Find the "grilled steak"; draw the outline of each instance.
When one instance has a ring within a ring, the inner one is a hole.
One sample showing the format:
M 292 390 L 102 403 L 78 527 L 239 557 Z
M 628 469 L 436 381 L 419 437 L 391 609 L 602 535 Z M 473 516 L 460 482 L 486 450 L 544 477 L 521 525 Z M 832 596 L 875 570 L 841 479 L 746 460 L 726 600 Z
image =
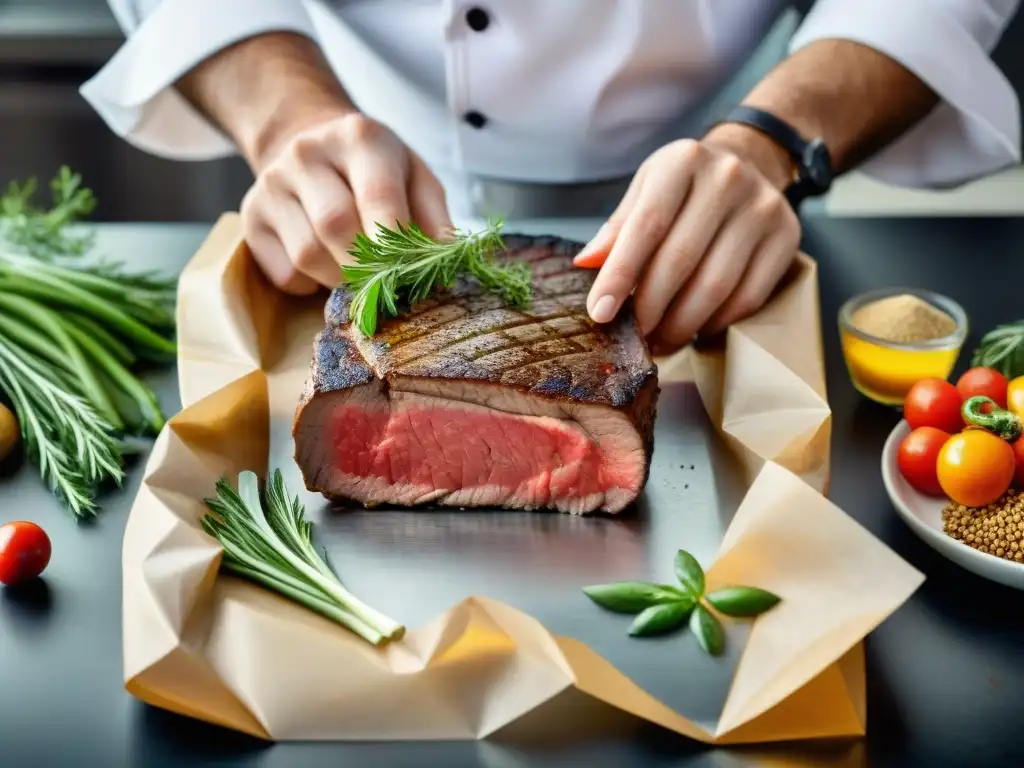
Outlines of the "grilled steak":
M 374 505 L 423 505 L 552 508 L 567 512 L 620 511 L 636 498 L 646 481 L 653 447 L 653 422 L 658 391 L 657 372 L 628 305 L 610 325 L 595 325 L 586 314 L 585 301 L 594 273 L 573 268 L 571 260 L 581 245 L 550 237 L 506 236 L 506 256 L 528 262 L 533 274 L 534 298 L 529 308 L 509 308 L 499 297 L 483 292 L 473 279 L 459 281 L 450 291 L 422 302 L 382 324 L 373 338 L 367 338 L 348 323 L 349 291 L 343 286 L 334 291 L 325 308 L 327 327 L 317 336 L 310 376 L 294 422 L 296 457 L 308 487 L 335 499 Z

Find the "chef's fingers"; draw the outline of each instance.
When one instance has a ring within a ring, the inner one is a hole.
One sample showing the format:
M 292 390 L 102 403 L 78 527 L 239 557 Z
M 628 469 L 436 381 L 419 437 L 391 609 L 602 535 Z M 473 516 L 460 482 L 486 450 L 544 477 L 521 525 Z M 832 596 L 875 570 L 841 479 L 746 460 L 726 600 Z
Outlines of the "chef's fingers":
M 587 302 L 588 312 L 595 322 L 609 322 L 614 318 L 626 297 L 630 295 L 650 259 L 669 231 L 691 186 L 696 162 L 692 142 L 679 142 L 669 146 L 672 151 L 671 155 L 652 165 L 646 173 L 636 201 L 592 287 Z
M 305 166 L 302 174 L 295 179 L 293 189 L 302 206 L 316 236 L 336 264 L 352 263 L 353 259 L 348 253 L 356 234 L 360 231 L 360 221 L 354 198 L 343 179 L 335 168 L 322 162 Z M 332 288 L 337 282 L 339 273 L 334 270 L 330 282 L 325 284 Z M 326 271 L 318 269 L 314 277 L 319 280 L 327 275 Z
M 317 236 L 310 221 L 297 198 L 293 196 L 274 197 L 267 205 L 272 207 L 269 217 L 293 265 L 299 272 L 323 286 L 330 288 L 337 286 L 341 280 L 340 268 L 331 254 Z
M 594 236 L 573 260 L 574 266 L 590 269 L 600 268 L 606 261 L 609 253 L 629 214 L 635 205 L 642 186 L 645 166 L 641 166 L 632 179 L 623 198 L 615 210 Z
M 732 323 L 750 316 L 765 304 L 794 261 L 799 243 L 799 225 L 794 232 L 791 228 L 778 229 L 768 236 L 758 247 L 747 270 L 733 294 L 712 316 L 701 331 L 710 335 L 723 331 Z
M 410 211 L 413 221 L 417 223 L 427 235 L 436 239 L 451 239 L 453 227 L 448 210 L 444 188 L 436 177 L 419 157 L 413 156 L 411 160 L 408 190 Z
M 267 204 L 267 198 L 261 194 L 261 189 L 255 184 L 242 201 L 241 212 L 244 238 L 258 265 L 271 282 L 284 292 L 297 295 L 307 295 L 315 292 L 319 287 L 317 282 L 299 270 L 291 258 L 274 221 L 269 217 L 270 209 Z
M 634 293 L 636 313 L 641 332 L 645 336 L 658 327 L 671 303 L 707 255 L 714 240 L 729 217 L 733 216 L 744 200 L 746 189 L 743 184 L 737 184 L 728 178 L 730 171 L 712 168 L 694 178 L 692 192 L 683 205 L 682 211 L 650 262 Z
M 726 222 L 690 279 L 674 299 L 654 333 L 661 347 L 677 348 L 689 343 L 697 332 L 707 321 L 729 298 L 738 284 L 755 250 L 765 235 L 765 223 L 751 212 L 748 205 Z
M 352 152 L 346 162 L 346 176 L 355 199 L 363 230 L 369 237 L 376 237 L 379 225 L 393 230 L 398 223 L 404 225 L 411 221 L 407 193 L 409 159 L 403 148 L 386 143 L 382 147 Z

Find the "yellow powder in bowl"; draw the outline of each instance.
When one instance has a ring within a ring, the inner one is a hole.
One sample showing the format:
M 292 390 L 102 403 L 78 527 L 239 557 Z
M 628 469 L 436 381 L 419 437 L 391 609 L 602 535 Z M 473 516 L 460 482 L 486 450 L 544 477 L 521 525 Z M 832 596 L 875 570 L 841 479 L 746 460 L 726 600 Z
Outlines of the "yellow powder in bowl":
M 901 294 L 876 301 L 859 308 L 852 314 L 851 322 L 854 327 L 862 332 L 883 340 L 896 343 L 915 343 L 945 337 L 957 330 L 955 320 L 946 313 L 926 301 L 910 294 Z

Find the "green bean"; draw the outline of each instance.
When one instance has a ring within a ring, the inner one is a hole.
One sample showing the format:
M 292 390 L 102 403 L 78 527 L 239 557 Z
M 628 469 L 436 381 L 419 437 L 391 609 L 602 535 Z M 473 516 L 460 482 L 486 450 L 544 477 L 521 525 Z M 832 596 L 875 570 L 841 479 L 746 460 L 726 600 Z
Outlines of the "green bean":
M 20 316 L 51 336 L 67 356 L 72 371 L 79 381 L 81 391 L 93 405 L 98 413 L 116 429 L 124 428 L 117 410 L 84 355 L 67 330 L 70 326 L 66 325 L 62 322 L 58 313 L 22 296 L 0 293 L 0 307 Z
M 0 287 L 19 294 L 62 304 L 78 312 L 102 321 L 125 336 L 156 352 L 174 354 L 176 347 L 173 342 L 157 334 L 105 300 L 74 285 L 63 283 L 58 279 L 46 274 L 25 275 L 8 272 L 0 283 Z
M 135 362 L 137 356 L 122 342 L 98 323 L 86 316 L 75 313 L 70 313 L 64 317 L 69 322 L 88 334 L 99 342 L 121 363 L 127 366 Z
M 101 344 L 77 327 L 67 324 L 66 330 L 101 369 L 138 404 L 146 424 L 154 433 L 158 433 L 164 425 L 165 421 L 155 394 L 130 372 L 119 363 Z

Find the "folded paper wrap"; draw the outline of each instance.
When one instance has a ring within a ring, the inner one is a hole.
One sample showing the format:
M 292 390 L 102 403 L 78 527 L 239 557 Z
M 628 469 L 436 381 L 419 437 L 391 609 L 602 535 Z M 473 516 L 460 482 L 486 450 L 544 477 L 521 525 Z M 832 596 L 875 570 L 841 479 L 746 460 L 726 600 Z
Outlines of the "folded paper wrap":
M 709 588 L 730 583 L 754 584 L 784 596 L 782 604 L 753 622 L 715 726 L 689 719 L 659 700 L 578 639 L 555 635 L 533 617 L 494 599 L 470 594 L 424 625 L 410 627 L 404 640 L 378 651 L 340 627 L 276 595 L 242 581 L 218 575 L 220 548 L 198 525 L 217 477 L 249 469 L 265 474 L 273 452 L 271 424 L 291 417 L 306 373 L 313 334 L 323 321 L 316 301 L 282 296 L 265 283 L 242 242 L 237 215 L 227 215 L 219 221 L 182 276 L 179 297 L 179 372 L 183 409 L 158 437 L 128 523 L 123 550 L 124 671 L 127 690 L 150 704 L 268 739 L 476 739 L 488 736 L 572 687 L 625 711 L 706 743 L 747 743 L 863 734 L 865 713 L 862 639 L 912 594 L 923 578 L 822 495 L 827 485 L 830 414 L 825 396 L 815 264 L 802 256 L 788 283 L 759 314 L 732 327 L 721 350 L 689 352 L 659 362 L 661 383 L 693 380 L 715 428 L 741 465 L 749 487 L 730 524 L 708 575 Z

